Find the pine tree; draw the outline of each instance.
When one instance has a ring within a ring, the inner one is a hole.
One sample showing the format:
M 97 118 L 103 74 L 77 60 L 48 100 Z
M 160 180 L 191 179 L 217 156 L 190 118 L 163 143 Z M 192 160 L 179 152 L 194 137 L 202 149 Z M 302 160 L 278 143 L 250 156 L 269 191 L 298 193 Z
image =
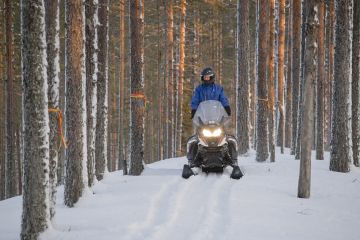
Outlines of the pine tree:
M 95 152 L 96 156 L 95 168 L 96 178 L 99 180 L 101 180 L 107 171 L 108 161 L 108 93 L 108 43 L 109 39 L 108 34 L 108 10 L 109 0 L 104 0 L 99 4 L 99 8 L 98 12 L 99 16 L 98 37 L 99 41 L 98 48 L 99 48 L 98 57 L 98 68 L 97 91 L 97 109 L 96 132 Z
M 285 0 L 280 0 L 279 5 L 279 38 L 278 49 L 279 53 L 278 76 L 278 96 L 279 114 L 280 114 L 279 118 L 279 122 L 277 138 L 277 145 L 281 147 L 281 153 L 284 153 L 285 122 L 284 103 L 284 85 L 285 73 L 284 69 L 285 61 Z
M 6 87 L 7 91 L 6 108 L 6 175 L 5 179 L 6 183 L 6 199 L 17 195 L 19 191 L 18 186 L 18 178 L 16 164 L 16 127 L 15 122 L 16 122 L 14 109 L 16 104 L 15 101 L 14 84 L 15 86 L 14 57 L 14 44 L 13 40 L 14 36 L 14 31 L 13 27 L 14 23 L 13 16 L 14 9 L 13 5 L 13 1 L 9 0 L 5 0 L 5 5 L 6 37 L 6 54 L 7 68 Z
M 354 165 L 359 167 L 360 151 L 360 125 L 358 119 L 360 119 L 360 110 L 359 112 L 360 104 L 360 85 L 359 87 L 360 81 L 360 1 L 354 1 L 353 11 L 353 24 L 352 57 L 352 120 L 353 118 L 352 125 L 352 133 L 353 151 Z
M 46 60 L 46 49 L 45 14 L 44 1 L 40 0 L 22 0 L 22 34 L 23 98 L 24 114 L 23 112 L 24 136 L 24 174 L 23 197 L 23 207 L 21 231 L 21 239 L 26 240 L 36 240 L 41 232 L 47 229 L 50 221 L 49 200 L 49 135 L 48 90 Z
M 301 50 L 300 52 L 301 46 L 301 10 L 302 0 L 292 0 L 293 5 L 292 14 L 293 15 L 292 28 L 292 40 L 293 38 L 292 47 L 292 78 L 291 77 L 292 85 L 292 137 L 291 154 L 295 154 L 296 145 L 297 139 L 297 133 L 298 121 L 297 123 L 298 115 L 299 89 L 300 83 L 300 70 Z
M 307 18 L 306 23 L 306 41 L 304 73 L 304 92 L 302 117 L 301 138 L 300 172 L 298 186 L 298 198 L 310 198 L 311 169 L 311 146 L 313 135 L 312 129 L 314 118 L 313 100 L 314 98 L 314 89 L 316 81 L 317 45 L 316 40 L 318 36 L 319 20 L 318 13 L 321 0 L 315 0 L 306 3 L 306 14 Z
M 59 0 L 46 0 L 45 3 L 46 16 L 45 14 L 47 50 L 47 61 L 48 65 L 47 67 L 48 85 L 49 89 L 48 94 L 48 104 L 50 115 L 49 114 L 50 137 L 49 135 L 50 143 L 50 155 L 49 164 L 50 170 L 49 174 L 50 194 L 50 217 L 53 218 L 55 214 L 56 196 L 57 174 L 58 152 L 59 146 L 58 125 L 58 119 L 61 112 L 59 108 L 59 73 L 60 69 L 59 64 L 59 15 Z
M 143 60 L 144 52 L 144 19 L 143 12 L 144 4 L 143 0 L 135 0 L 130 2 L 130 21 L 131 37 L 130 35 L 131 43 L 131 136 L 131 160 L 129 173 L 132 175 L 140 175 L 144 168 L 143 164 L 144 158 L 144 117 L 146 100 L 144 94 L 144 64 Z
M 249 1 L 247 0 L 241 2 L 241 4 L 239 0 L 237 2 L 237 60 L 236 65 L 237 71 L 236 75 L 237 81 L 236 102 L 237 112 L 236 120 L 237 126 L 237 138 L 239 142 L 238 151 L 239 154 L 245 154 L 249 149 L 249 91 Z
M 69 143 L 66 156 L 66 168 L 65 191 L 64 201 L 66 206 L 73 207 L 82 195 L 84 188 L 88 185 L 87 174 L 87 167 L 86 163 L 87 159 L 86 132 L 86 103 L 85 90 L 86 86 L 85 65 L 85 44 L 84 40 L 85 36 L 85 8 L 82 0 L 67 0 L 66 3 L 66 85 L 66 130 Z
M 316 117 L 317 121 L 316 142 L 316 159 L 320 160 L 324 160 L 324 93 L 325 71 L 325 57 L 324 38 L 325 32 L 324 28 L 325 20 L 325 4 L 324 0 L 320 1 L 318 17 L 319 17 L 318 41 L 318 72 L 317 77 L 318 75 L 317 86 L 317 99 L 316 103 L 317 109 Z
M 268 90 L 269 98 L 268 107 L 268 111 L 269 115 L 268 119 L 269 131 L 269 150 L 271 154 L 271 162 L 275 162 L 275 133 L 274 135 L 275 129 L 275 117 L 274 119 L 275 108 L 274 104 L 275 100 L 275 88 L 274 63 L 275 45 L 274 47 L 275 29 L 274 23 L 275 5 L 275 0 L 270 0 L 270 5 L 269 24 L 270 22 L 269 28 L 269 32 L 268 55 L 268 83 L 269 81 Z
M 259 21 L 258 40 L 259 44 L 258 48 L 257 67 L 258 65 L 257 88 L 257 105 L 256 128 L 256 160 L 260 162 L 265 161 L 268 157 L 268 138 L 267 123 L 268 107 L 267 109 L 268 101 L 268 97 L 266 75 L 266 71 L 267 65 L 266 61 L 263 60 L 267 58 L 267 51 L 268 47 L 267 42 L 268 29 L 267 22 L 267 6 L 268 0 L 259 0 Z
M 186 4 L 187 6 L 186 0 L 181 0 L 181 14 L 180 31 L 179 35 L 180 39 L 179 48 L 179 70 L 178 91 L 178 95 L 177 114 L 176 119 L 178 119 L 177 123 L 177 131 L 176 138 L 177 136 L 176 144 L 177 142 L 176 151 L 176 155 L 178 156 L 182 151 L 182 141 L 181 143 L 183 128 L 183 86 L 184 82 L 185 66 L 185 28 L 186 8 Z
M 349 99 L 350 69 L 350 35 L 349 30 L 350 18 L 349 14 L 350 0 L 336 0 L 335 5 L 336 17 L 335 40 L 336 45 L 334 59 L 334 79 L 332 103 L 333 104 L 332 117 L 332 144 L 330 162 L 330 171 L 348 172 L 350 159 L 348 134 L 350 130 L 348 125 L 348 109 Z
M 98 61 L 98 48 L 97 50 L 98 38 L 97 30 L 98 24 L 98 0 L 87 0 L 85 3 L 86 27 L 85 25 L 86 43 L 86 87 L 87 131 L 87 153 L 88 185 L 92 186 L 94 182 L 95 172 L 95 144 L 96 130 L 97 94 Z

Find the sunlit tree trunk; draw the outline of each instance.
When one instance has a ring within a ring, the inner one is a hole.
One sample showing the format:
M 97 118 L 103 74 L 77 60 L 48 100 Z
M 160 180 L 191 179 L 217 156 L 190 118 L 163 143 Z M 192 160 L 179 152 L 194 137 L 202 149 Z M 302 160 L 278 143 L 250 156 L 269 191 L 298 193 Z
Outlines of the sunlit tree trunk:
M 65 191 L 64 198 L 66 206 L 73 207 L 82 195 L 84 188 L 88 184 L 87 175 L 87 171 L 86 120 L 86 103 L 85 90 L 86 86 L 85 63 L 85 24 L 85 8 L 82 0 L 67 0 L 66 3 L 66 94 L 66 127 L 67 137 L 72 140 L 67 149 L 66 160 L 66 168 Z
M 178 119 L 177 122 L 177 131 L 176 138 L 177 136 L 176 144 L 177 142 L 176 151 L 178 157 L 181 154 L 182 150 L 182 143 L 181 141 L 183 128 L 182 130 L 183 122 L 183 89 L 185 69 L 185 28 L 186 8 L 186 4 L 187 6 L 186 0 L 181 0 L 181 14 L 180 31 L 179 58 L 179 70 L 178 91 L 178 95 L 177 114 L 176 118 Z
M 284 82 L 285 74 L 284 70 L 285 58 L 285 0 L 279 0 L 279 36 L 278 49 L 279 59 L 278 64 L 279 62 L 278 69 L 278 100 L 279 112 L 280 116 L 279 117 L 279 121 L 277 139 L 277 144 L 281 149 L 281 153 L 284 153 L 284 146 L 285 124 L 284 101 L 284 86 L 285 88 Z
M 174 124 L 174 75 L 173 73 L 174 67 L 173 63 L 174 61 L 173 57 L 174 53 L 173 46 L 174 42 L 173 29 L 174 29 L 173 22 L 173 5 L 172 0 L 168 0 L 170 1 L 166 1 L 166 11 L 167 15 L 166 32 L 166 77 L 165 81 L 167 81 L 167 103 L 167 127 L 168 155 L 165 157 L 173 157 L 173 144 L 174 138 L 173 134 Z

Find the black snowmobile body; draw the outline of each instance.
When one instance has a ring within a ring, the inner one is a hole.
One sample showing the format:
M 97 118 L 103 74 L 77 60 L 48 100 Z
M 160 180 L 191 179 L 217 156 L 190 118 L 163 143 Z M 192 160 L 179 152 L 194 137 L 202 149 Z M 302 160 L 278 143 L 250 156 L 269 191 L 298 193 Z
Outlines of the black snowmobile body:
M 225 126 L 229 119 L 229 118 L 222 105 L 220 102 L 212 100 L 201 102 L 198 108 L 193 119 L 193 123 L 196 129 L 196 135 L 191 138 L 192 140 L 188 141 L 188 151 L 192 144 L 197 144 L 196 149 L 197 149 L 195 158 L 188 164 L 184 165 L 182 176 L 185 178 L 189 178 L 190 176 L 195 175 L 192 168 L 196 167 L 201 168 L 202 172 L 209 173 L 209 172 L 222 173 L 225 167 L 229 166 L 234 167 L 230 177 L 236 179 L 242 178 L 242 174 L 238 165 L 237 164 L 237 160 L 232 157 L 235 154 L 231 152 L 231 149 L 237 149 L 237 142 L 234 136 L 227 135 L 225 131 Z

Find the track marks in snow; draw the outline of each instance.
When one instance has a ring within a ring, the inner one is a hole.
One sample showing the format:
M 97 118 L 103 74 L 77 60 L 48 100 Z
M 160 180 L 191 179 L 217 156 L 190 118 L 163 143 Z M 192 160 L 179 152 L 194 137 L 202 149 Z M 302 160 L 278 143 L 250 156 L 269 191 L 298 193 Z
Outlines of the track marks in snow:
M 150 206 L 144 220 L 130 224 L 128 228 L 127 240 L 159 240 L 164 239 L 181 240 L 185 239 L 208 240 L 212 239 L 217 240 L 223 238 L 225 232 L 230 224 L 229 200 L 232 188 L 236 181 L 230 179 L 228 175 L 224 173 L 224 175 L 209 174 L 208 176 L 202 174 L 192 177 L 187 180 L 180 178 L 176 178 L 162 185 L 161 189 L 151 200 Z
M 161 225 L 166 219 L 166 217 L 164 214 L 163 209 L 170 208 L 172 204 L 172 200 L 177 193 L 180 187 L 179 182 L 184 181 L 180 178 L 176 177 L 169 182 L 164 183 L 161 187 L 160 191 L 152 197 L 150 205 L 145 220 L 133 223 L 128 226 L 129 231 L 125 239 L 132 240 L 142 240 L 146 239 L 150 235 L 153 230 L 154 232 L 154 227 Z
M 227 175 L 222 175 L 224 176 L 217 177 L 216 181 L 213 187 L 208 189 L 209 192 L 207 202 L 205 202 L 205 208 L 203 212 L 202 219 L 199 223 L 193 235 L 192 233 L 191 239 L 198 240 L 209 240 L 211 239 L 218 240 L 223 238 L 227 228 L 230 224 L 231 214 L 229 211 L 229 200 L 234 180 L 229 180 Z
M 176 199 L 173 208 L 166 210 L 168 218 L 162 225 L 157 226 L 154 230 L 153 234 L 145 239 L 150 240 L 171 239 L 175 240 L 192 239 L 196 240 L 203 239 L 221 239 L 229 222 L 229 216 L 228 207 L 229 197 L 233 183 L 226 175 L 221 176 L 212 174 L 208 176 L 204 175 L 193 177 L 183 183 L 187 186 L 182 188 L 176 195 Z M 173 235 L 176 231 L 176 236 Z

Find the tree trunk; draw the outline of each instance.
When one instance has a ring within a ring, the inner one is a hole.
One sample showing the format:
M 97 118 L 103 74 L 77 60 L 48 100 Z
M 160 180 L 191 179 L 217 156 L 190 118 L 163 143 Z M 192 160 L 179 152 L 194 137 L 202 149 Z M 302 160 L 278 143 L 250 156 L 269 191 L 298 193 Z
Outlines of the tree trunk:
M 86 84 L 85 65 L 85 47 L 84 43 L 85 25 L 85 9 L 82 0 L 67 0 L 66 3 L 66 88 L 66 130 L 69 141 L 66 157 L 66 167 L 65 194 L 64 198 L 66 206 L 71 207 L 78 201 L 82 194 L 84 188 L 88 183 L 87 177 L 86 132 L 86 105 L 85 88 Z
M 348 123 L 348 107 L 350 95 L 349 90 L 349 81 L 351 72 L 350 57 L 350 47 L 351 45 L 349 29 L 350 19 L 349 12 L 350 0 L 336 0 L 335 4 L 336 18 L 335 40 L 336 48 L 335 47 L 334 63 L 335 69 L 334 74 L 333 100 L 332 123 L 332 145 L 330 161 L 330 170 L 340 172 L 348 172 L 350 159 L 348 134 L 350 130 Z
M 168 122 L 167 130 L 168 152 L 167 158 L 169 157 L 173 157 L 173 141 L 174 135 L 173 137 L 174 119 L 174 94 L 173 88 L 174 90 L 173 71 L 173 43 L 174 39 L 173 34 L 173 4 L 172 0 L 166 2 L 166 11 L 167 15 L 166 32 L 166 58 L 165 56 L 166 62 L 166 79 L 168 87 L 166 91 L 167 91 L 167 117 L 166 121 Z
M 0 132 L 0 200 L 6 199 L 5 198 L 5 166 L 6 168 L 5 161 L 5 131 L 4 124 L 5 118 L 6 103 L 5 74 L 4 70 L 5 66 L 4 58 L 5 54 L 5 49 L 6 47 L 4 42 L 4 38 L 5 34 L 4 35 L 5 27 L 5 21 L 0 21 L 0 77 L 0 83 L 2 87 L 0 91 L 0 117 L 1 121 Z M 4 11 L 5 10 L 1 11 L 1 19 L 4 19 Z M 1 5 L 3 8 L 3 3 Z
M 119 125 L 120 127 L 120 138 L 119 151 L 119 160 L 120 160 L 122 164 L 123 174 L 126 175 L 128 174 L 127 170 L 128 170 L 126 158 L 126 150 L 124 138 L 125 138 L 124 130 L 125 120 L 124 122 L 125 116 L 125 57 L 126 53 L 125 46 L 125 1 L 123 0 L 120 3 L 121 24 L 120 35 L 120 49 L 121 53 L 120 60 L 120 121 Z
M 312 129 L 314 118 L 314 109 L 313 107 L 314 91 L 316 79 L 316 73 L 317 45 L 316 40 L 318 36 L 318 31 L 319 21 L 318 10 L 320 6 L 320 0 L 315 0 L 306 3 L 306 14 L 307 18 L 306 25 L 306 41 L 304 73 L 305 80 L 304 83 L 304 89 L 303 108 L 301 134 L 301 150 L 300 171 L 298 185 L 298 198 L 310 198 L 311 173 L 311 146 L 313 135 Z
M 158 112 L 157 133 L 158 137 L 157 142 L 157 159 L 159 160 L 163 159 L 163 154 L 164 146 L 163 142 L 164 138 L 163 139 L 164 119 L 164 111 L 163 109 L 164 107 L 162 99 L 162 96 L 164 96 L 164 90 L 161 75 L 162 51 L 161 38 L 162 34 L 161 25 L 161 18 L 160 5 L 161 0 L 156 0 L 157 6 L 157 22 L 158 20 L 157 27 L 157 45 L 158 43 L 157 50 L 157 77 L 158 89 L 160 90 L 160 94 L 157 95 Z
M 95 172 L 97 180 L 102 180 L 105 173 L 108 172 L 107 163 L 108 165 L 108 130 L 108 43 L 109 39 L 108 34 L 108 8 L 109 0 L 103 0 L 99 5 L 98 13 L 99 15 L 99 19 L 98 34 L 99 38 L 98 45 L 99 48 L 98 57 L 97 101 L 96 131 L 95 150 Z
M 98 60 L 98 51 L 97 46 L 98 42 L 98 36 L 97 31 L 98 25 L 97 21 L 98 13 L 98 2 L 93 0 L 86 0 L 85 10 L 86 22 L 85 30 L 86 38 L 85 46 L 86 52 L 86 88 L 87 132 L 87 158 L 88 180 L 88 186 L 90 187 L 94 184 L 95 170 L 95 147 L 96 121 L 97 103 L 96 99 L 97 93 Z
M 13 197 L 17 195 L 19 191 L 18 186 L 18 179 L 16 165 L 16 157 L 15 140 L 16 130 L 15 121 L 16 123 L 15 115 L 16 111 L 14 110 L 16 105 L 15 101 L 14 92 L 14 83 L 15 79 L 13 59 L 14 46 L 13 39 L 13 1 L 9 0 L 5 0 L 6 42 L 6 50 L 7 72 L 6 88 L 7 90 L 6 115 L 6 171 L 6 175 L 5 179 L 6 183 L 6 198 Z
M 359 87 L 360 81 L 360 1 L 354 1 L 353 11 L 353 24 L 352 57 L 352 120 L 353 118 L 352 125 L 352 131 L 353 151 L 354 165 L 358 167 L 360 166 L 359 162 L 360 156 L 360 125 L 358 119 L 360 119 L 360 110 L 359 112 L 360 104 L 360 96 L 359 91 L 360 91 Z
M 130 175 L 140 175 L 144 168 L 143 164 L 144 158 L 144 122 L 145 106 L 146 102 L 144 94 L 144 64 L 143 60 L 144 52 L 144 19 L 143 12 L 144 4 L 143 0 L 135 0 L 130 2 L 130 7 L 131 51 L 131 154 Z
M 286 50 L 287 48 L 286 55 L 287 60 L 286 69 L 286 75 L 287 73 L 286 82 L 286 105 L 285 128 L 285 132 L 284 133 L 285 135 L 284 140 L 285 138 L 285 142 L 284 144 L 286 148 L 291 148 L 292 135 L 291 123 L 292 125 L 292 88 L 291 73 L 292 73 L 291 69 L 292 63 L 291 65 L 292 55 L 292 41 L 293 43 L 292 34 L 292 16 L 293 12 L 289 2 L 289 7 L 287 7 L 288 11 L 288 14 L 286 22 L 287 29 L 286 40 Z
M 49 202 L 49 135 L 48 90 L 46 60 L 46 55 L 45 10 L 43 1 L 38 0 L 36 1 L 22 1 L 21 11 L 22 21 L 22 49 L 23 83 L 23 106 L 24 111 L 23 115 L 24 133 L 24 174 L 23 197 L 23 207 L 21 231 L 21 239 L 25 240 L 36 240 L 41 232 L 47 229 L 50 221 Z
M 325 18 L 325 4 L 324 0 L 321 0 L 319 7 L 319 18 L 318 41 L 318 64 L 317 99 L 316 120 L 317 118 L 316 145 L 316 159 L 320 160 L 324 160 L 324 93 L 325 71 L 325 53 L 324 40 L 325 32 L 324 28 Z
M 239 143 L 238 148 L 238 154 L 246 154 L 249 150 L 249 82 L 249 1 L 247 0 L 241 2 L 241 4 L 239 0 L 237 2 L 237 16 L 237 62 L 236 66 L 237 68 L 237 72 L 236 76 L 237 80 L 236 102 L 237 112 L 236 110 L 237 118 L 236 122 L 237 124 L 237 138 Z
M 297 123 L 297 131 L 296 142 L 295 155 L 295 159 L 300 159 L 301 136 L 301 132 L 302 122 L 301 124 L 302 118 L 302 113 L 303 109 L 302 106 L 303 102 L 304 82 L 304 65 L 305 57 L 304 59 L 305 53 L 305 36 L 306 32 L 305 28 L 306 24 L 305 6 L 304 6 L 301 12 L 302 12 L 302 17 L 301 38 L 301 48 L 300 71 L 300 75 L 299 96 L 298 106 Z
M 58 130 L 59 128 L 58 123 L 61 112 L 59 108 L 59 73 L 60 69 L 59 64 L 59 27 L 59 0 L 45 0 L 45 8 L 46 16 L 45 14 L 47 50 L 47 61 L 48 65 L 47 69 L 48 83 L 48 95 L 49 121 L 50 133 L 49 137 L 50 143 L 49 175 L 50 195 L 50 217 L 52 220 L 55 214 L 56 196 L 57 174 L 58 153 L 59 145 L 59 139 Z
M 298 119 L 299 90 L 300 80 L 300 71 L 301 49 L 301 27 L 302 23 L 301 14 L 301 7 L 302 3 L 301 0 L 293 0 L 293 5 L 292 14 L 293 18 L 292 25 L 292 31 L 291 35 L 293 40 L 292 43 L 292 58 L 291 63 L 292 61 L 292 80 L 291 78 L 292 84 L 292 137 L 291 154 L 294 155 L 295 153 L 297 139 Z
M 267 51 L 268 47 L 267 42 L 268 31 L 267 20 L 267 10 L 268 0 L 259 0 L 259 15 L 258 48 L 257 67 L 258 65 L 257 88 L 257 105 L 256 128 L 256 159 L 259 163 L 267 160 L 269 154 L 268 151 L 268 142 L 267 119 L 268 111 L 268 98 L 267 87 L 266 74 L 267 62 L 263 60 L 267 58 Z
M 183 86 L 184 82 L 185 66 L 185 28 L 186 8 L 186 4 L 187 6 L 186 0 L 181 0 L 181 13 L 180 32 L 180 36 L 179 52 L 180 54 L 179 59 L 180 57 L 179 66 L 179 71 L 178 92 L 178 105 L 177 112 L 178 112 L 177 116 L 178 122 L 177 127 L 178 125 L 177 132 L 177 139 L 176 143 L 177 143 L 176 149 L 177 156 L 180 156 L 182 152 L 182 141 L 181 143 L 183 128 L 182 130 L 183 122 Z
M 275 0 L 270 0 L 270 5 L 269 24 L 270 22 L 269 28 L 268 57 L 268 83 L 269 81 L 268 90 L 269 95 L 268 100 L 268 112 L 269 116 L 268 117 L 269 141 L 270 161 L 273 162 L 275 161 L 275 104 L 275 77 L 274 70 L 275 64 L 274 60 L 275 52 L 275 24 L 274 26 L 275 20 Z
M 279 59 L 278 64 L 279 62 L 278 69 L 278 93 L 279 119 L 279 124 L 278 129 L 277 144 L 281 149 L 281 153 L 284 153 L 284 146 L 285 124 L 284 101 L 284 82 L 285 74 L 284 70 L 285 58 L 285 53 L 284 55 L 285 49 L 285 0 L 279 0 L 279 38 L 278 49 Z

